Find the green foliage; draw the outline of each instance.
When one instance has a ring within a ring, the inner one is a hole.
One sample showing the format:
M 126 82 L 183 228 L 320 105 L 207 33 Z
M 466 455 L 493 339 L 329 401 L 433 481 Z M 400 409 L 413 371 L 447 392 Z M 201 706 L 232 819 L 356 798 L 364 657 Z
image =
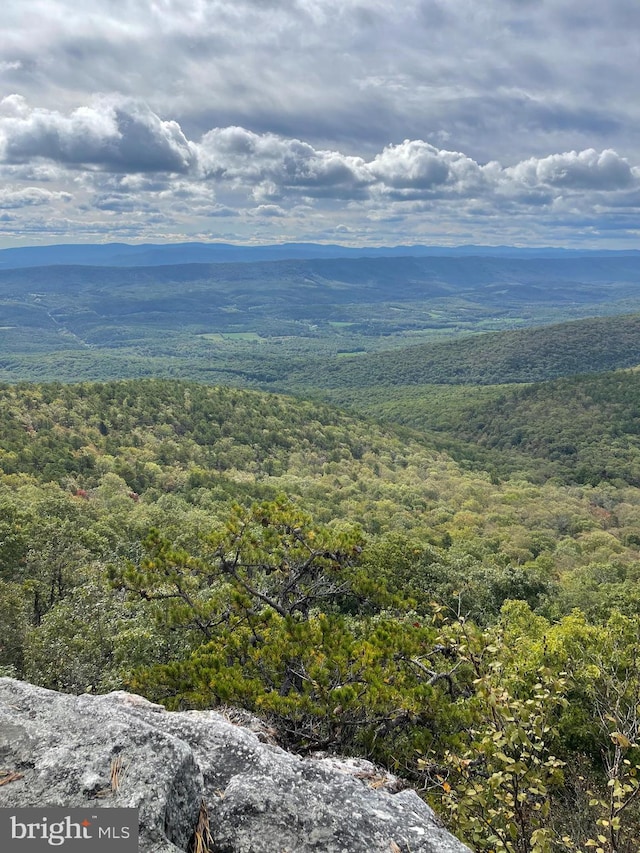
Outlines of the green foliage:
M 594 845 L 610 853 L 634 853 L 639 848 L 638 741 L 639 556 L 640 492 L 630 476 L 595 485 L 499 478 L 463 469 L 416 433 L 384 427 L 319 404 L 278 396 L 171 381 L 145 380 L 96 384 L 0 387 L 0 669 L 55 689 L 103 691 L 128 685 L 174 708 L 241 704 L 270 721 L 284 743 L 300 751 L 331 750 L 372 757 L 413 783 L 478 850 L 585 852 Z M 621 443 L 626 373 L 607 393 L 598 379 L 584 381 L 584 392 L 604 406 Z M 506 393 L 499 405 L 492 390 L 440 413 L 441 419 L 474 431 L 473 406 L 509 408 Z M 583 430 L 595 459 L 606 462 L 606 442 L 597 443 L 585 420 Z M 580 401 L 572 381 L 557 386 Z M 517 392 L 519 401 L 536 399 L 534 392 Z
M 555 625 L 533 615 L 524 602 L 507 602 L 500 623 L 481 632 L 470 623 L 445 620 L 442 631 L 449 644 L 473 664 L 475 677 L 467 708 L 471 721 L 453 749 L 444 742 L 417 761 L 434 804 L 447 815 L 453 829 L 477 850 L 519 853 L 551 853 L 599 848 L 609 853 L 631 853 L 639 848 L 640 818 L 637 799 L 640 752 L 635 741 L 638 725 L 637 622 L 615 613 L 607 626 L 590 626 L 578 612 Z M 583 753 L 591 737 L 592 763 Z M 582 742 L 574 739 L 582 727 Z
M 432 446 L 445 450 L 467 467 L 489 471 L 496 477 L 505 478 L 517 472 L 536 482 L 549 480 L 571 484 L 627 483 L 636 486 L 640 483 L 638 413 L 640 409 L 640 376 L 636 370 L 620 370 L 523 385 L 459 386 L 446 385 L 384 386 L 329 391 L 324 396 L 333 402 L 393 423 L 400 423 L 427 435 Z
M 563 694 L 566 682 L 545 672 L 526 699 L 513 697 L 492 671 L 476 681 L 476 703 L 482 706 L 484 719 L 475 721 L 469 733 L 471 742 L 462 755 L 445 751 L 444 762 L 449 778 L 441 783 L 444 793 L 442 804 L 449 814 L 453 827 L 479 851 L 505 851 L 509 853 L 551 853 L 553 831 L 549 828 L 550 792 L 563 784 L 563 762 L 551 753 L 549 744 L 554 718 L 567 701 Z
M 320 607 L 329 610 L 339 605 L 346 606 L 360 594 L 351 569 L 362 548 L 362 539 L 358 528 L 347 527 L 332 529 L 315 527 L 309 515 L 295 508 L 282 496 L 275 501 L 256 504 L 247 509 L 236 503 L 221 530 L 210 536 L 205 555 L 195 560 L 185 551 L 176 549 L 155 530 L 144 542 L 148 554 L 137 566 L 131 563 L 119 572 L 115 567 L 111 573 L 115 584 L 147 601 L 163 601 L 167 603 L 166 618 L 169 625 L 198 631 L 207 639 L 211 639 L 216 628 L 222 624 L 252 624 L 262 605 L 285 619 L 308 620 L 311 611 Z
M 104 684 L 103 673 L 109 668 L 114 652 L 114 642 L 117 629 L 117 612 L 103 590 L 93 584 L 87 583 L 53 607 L 29 632 L 25 652 L 26 661 L 25 674 L 26 678 L 51 689 L 79 693 L 108 689 L 108 680 Z
M 533 608 L 541 606 L 554 591 L 554 585 L 548 574 L 534 566 L 515 565 L 501 549 L 498 541 L 487 536 L 477 537 L 466 536 L 455 543 L 445 536 L 440 544 L 426 543 L 421 539 L 409 539 L 397 532 L 380 538 L 367 549 L 364 560 L 365 573 L 375 578 L 378 586 L 409 601 L 419 613 L 430 613 L 434 601 L 460 610 L 480 624 L 495 621 L 505 600 L 520 599 L 529 602 Z
M 27 629 L 24 651 L 24 678 L 48 688 L 72 693 L 105 692 L 122 687 L 125 676 L 132 668 L 149 660 L 167 660 L 186 651 L 185 638 L 179 635 L 163 636 L 149 624 L 148 613 L 132 604 L 126 604 L 114 595 L 102 578 L 96 575 L 51 608 L 38 624 Z
M 441 710 L 449 703 L 443 700 L 442 689 L 429 684 L 431 677 L 409 663 L 411 656 L 430 650 L 435 632 L 430 627 L 418 628 L 411 622 L 391 617 L 379 617 L 355 624 L 344 617 L 319 613 L 302 622 L 270 612 L 264 612 L 248 626 L 220 631 L 217 638 L 198 649 L 187 660 L 138 672 L 131 685 L 173 707 L 211 707 L 222 703 L 241 706 L 266 716 L 277 730 L 283 743 L 297 750 L 329 749 L 364 755 L 397 767 L 408 761 L 415 750 L 429 747 L 436 729 L 454 725 Z
M 367 354 L 479 331 L 491 331 L 638 310 L 637 262 L 630 257 L 529 259 L 486 257 L 393 257 L 303 260 L 232 264 L 193 264 L 127 268 L 56 266 L 0 271 L 0 308 L 5 322 L 0 337 L 0 378 L 5 380 L 68 381 L 147 377 L 186 378 L 199 381 L 274 388 L 352 387 L 383 383 L 530 381 L 578 372 L 629 366 L 638 361 L 637 340 L 623 322 L 618 334 L 608 336 L 603 325 L 588 319 L 584 332 L 567 329 L 540 340 L 487 337 L 474 351 L 475 343 L 461 340 L 458 367 L 446 348 L 429 351 L 414 348 L 397 358 L 391 353 L 370 361 Z
M 456 385 L 487 385 L 537 382 L 577 374 L 594 373 L 637 365 L 640 360 L 639 343 L 640 315 L 594 318 L 531 329 L 494 332 L 446 341 L 429 342 L 408 348 L 370 354 L 366 357 L 344 360 L 324 367 L 308 368 L 299 374 L 293 373 L 292 380 L 298 388 L 357 389 L 362 400 L 362 390 L 433 384 Z
M 6 675 L 16 676 L 23 672 L 24 660 L 24 647 L 29 624 L 28 617 L 28 608 L 20 584 L 0 580 L 0 670 Z
M 308 515 L 281 499 L 244 508 L 235 506 L 221 532 L 209 539 L 210 556 L 196 560 L 174 549 L 155 534 L 147 541 L 149 556 L 115 576 L 115 583 L 147 601 L 164 603 L 167 626 L 200 633 L 202 641 L 186 659 L 137 671 L 130 685 L 175 707 L 207 707 L 222 703 L 239 705 L 268 715 L 286 742 L 296 749 L 339 748 L 398 763 L 431 738 L 434 727 L 452 725 L 439 720 L 441 681 L 452 695 L 460 690 L 451 677 L 447 648 L 434 648 L 435 629 L 415 615 L 378 613 L 383 590 L 358 570 L 363 541 L 357 527 L 317 527 Z

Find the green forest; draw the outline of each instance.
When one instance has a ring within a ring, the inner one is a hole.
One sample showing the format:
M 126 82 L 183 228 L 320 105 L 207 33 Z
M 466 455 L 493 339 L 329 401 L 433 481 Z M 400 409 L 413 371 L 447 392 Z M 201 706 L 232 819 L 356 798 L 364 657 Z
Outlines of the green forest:
M 132 690 L 173 709 L 241 707 L 266 720 L 282 746 L 302 754 L 319 751 L 366 757 L 394 772 L 431 804 L 449 828 L 478 853 L 637 853 L 640 847 L 640 319 L 635 258 L 557 260 L 395 258 L 125 268 L 47 267 L 0 271 L 0 629 L 0 673 L 70 693 Z
M 0 381 L 102 380 L 147 377 L 177 378 L 307 394 L 310 388 L 362 387 L 377 384 L 533 382 L 579 372 L 630 367 L 638 363 L 637 317 L 619 318 L 640 311 L 637 258 L 614 252 L 610 256 L 545 258 L 470 256 L 324 258 L 233 263 L 189 263 L 148 267 L 53 265 L 0 270 Z M 412 371 L 396 351 L 412 346 Z M 539 339 L 535 326 L 558 326 Z
M 297 397 L 177 380 L 143 379 L 93 383 L 6 384 L 0 387 L 0 671 L 53 689 L 77 693 L 130 689 L 175 709 L 240 706 L 268 720 L 282 745 L 304 754 L 316 749 L 365 756 L 392 770 L 423 795 L 453 831 L 477 851 L 637 851 L 640 841 L 639 779 L 640 494 L 635 449 L 639 413 L 636 372 L 627 370 L 526 385 L 470 386 L 468 397 L 456 396 L 461 386 L 419 386 L 415 397 L 372 395 L 366 415 Z

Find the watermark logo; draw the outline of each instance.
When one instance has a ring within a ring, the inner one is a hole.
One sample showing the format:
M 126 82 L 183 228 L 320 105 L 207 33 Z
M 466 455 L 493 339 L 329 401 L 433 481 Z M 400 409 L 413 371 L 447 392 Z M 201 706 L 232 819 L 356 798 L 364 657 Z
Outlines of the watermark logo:
M 5 853 L 42 853 L 56 849 L 69 853 L 94 853 L 138 853 L 138 810 L 129 808 L 79 809 L 67 809 L 56 807 L 46 808 L 0 808 L 0 849 Z

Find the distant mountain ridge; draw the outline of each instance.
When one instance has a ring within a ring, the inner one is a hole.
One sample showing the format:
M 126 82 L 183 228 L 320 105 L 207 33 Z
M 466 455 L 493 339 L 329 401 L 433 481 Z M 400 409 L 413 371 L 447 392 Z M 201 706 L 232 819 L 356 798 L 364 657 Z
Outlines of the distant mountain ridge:
M 123 267 L 132 266 L 157 266 L 198 263 L 247 263 L 260 261 L 335 258 L 413 257 L 466 257 L 547 258 L 640 256 L 640 251 L 624 250 L 581 250 L 549 247 L 531 248 L 465 245 L 452 247 L 417 245 L 405 245 L 386 247 L 353 247 L 334 244 L 300 243 L 288 243 L 269 245 L 242 245 L 223 243 L 184 242 L 163 244 L 135 244 L 117 243 L 95 244 L 64 244 L 0 249 L 0 270 L 53 265 L 78 265 Z
M 585 370 L 564 352 L 573 333 L 562 329 L 551 350 L 543 350 L 531 339 L 533 362 L 522 364 L 524 338 L 492 337 L 478 344 L 452 340 L 466 333 L 504 331 L 596 316 L 626 315 L 640 311 L 640 264 L 637 256 L 498 257 L 462 256 L 329 258 L 139 266 L 63 265 L 0 269 L 0 379 L 104 379 L 128 376 L 180 376 L 212 382 L 301 389 L 367 387 L 377 384 L 420 384 L 432 382 L 481 383 L 532 381 Z M 600 370 L 637 365 L 637 330 L 632 330 L 629 346 L 617 347 L 615 360 L 599 357 L 580 336 L 581 366 L 586 358 Z M 382 355 L 381 350 L 395 351 L 427 341 L 434 345 L 450 338 L 451 347 Z M 619 344 L 622 325 L 607 332 Z M 539 375 L 541 363 L 558 370 Z

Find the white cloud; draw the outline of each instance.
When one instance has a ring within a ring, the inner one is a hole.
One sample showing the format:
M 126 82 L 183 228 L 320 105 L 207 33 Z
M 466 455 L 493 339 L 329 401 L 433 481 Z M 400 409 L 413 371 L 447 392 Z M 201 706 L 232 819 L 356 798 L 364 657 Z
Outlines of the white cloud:
M 572 151 L 561 154 L 554 154 L 540 159 L 530 158 L 504 171 L 513 181 L 532 187 L 541 185 L 572 190 L 604 190 L 609 191 L 628 188 L 637 180 L 627 160 L 619 155 L 614 150 L 608 149 L 598 152 L 591 148 L 580 152 Z
M 112 97 L 96 98 L 90 106 L 76 108 L 70 115 L 40 108 L 29 108 L 23 98 L 13 94 L 0 102 L 0 147 L 4 161 L 11 163 L 21 163 L 44 158 L 71 166 L 97 167 L 120 172 L 185 172 L 192 164 L 195 155 L 176 121 L 163 121 L 146 106 L 138 102 Z
M 630 68 L 635 66 L 639 14 L 637 0 L 608 0 L 605 15 L 594 0 L 558 0 L 552 3 L 454 0 L 406 0 L 402 3 L 364 0 L 92 0 L 90 12 L 77 0 L 3 0 L 3 62 L 7 79 L 21 83 L 17 91 L 51 110 L 71 111 L 96 91 L 143 99 L 157 111 L 172 115 L 193 138 L 215 125 L 236 125 L 311 141 L 315 147 L 345 149 L 354 141 L 360 153 L 379 151 L 392 140 L 436 138 L 431 134 L 449 134 L 447 145 L 483 162 L 494 157 L 509 163 L 555 151 L 611 147 L 621 152 L 636 147 L 640 109 Z
M 270 204 L 263 204 L 249 211 L 251 215 L 270 218 L 275 217 L 282 218 L 287 216 L 287 211 L 278 205 Z
M 8 60 L 0 61 L 0 73 L 19 70 L 22 66 L 22 62 L 18 60 L 12 61 Z
M 27 187 L 21 188 L 5 187 L 0 190 L 0 209 L 13 209 L 50 204 L 57 202 L 68 202 L 72 201 L 72 194 L 65 192 L 55 192 L 43 189 L 39 187 Z
M 344 155 L 337 151 L 317 150 L 310 144 L 296 139 L 286 139 L 274 134 L 257 134 L 240 127 L 215 128 L 205 134 L 198 146 L 199 162 L 205 176 L 234 182 L 262 184 L 269 195 L 294 189 L 310 195 L 332 193 L 337 197 L 348 196 L 372 180 L 365 170 L 362 158 Z
M 462 153 L 438 148 L 422 140 L 406 140 L 401 144 L 388 146 L 366 166 L 385 191 L 389 189 L 399 191 L 395 193 L 396 197 L 450 193 L 474 194 L 487 187 L 487 179 L 490 179 L 494 163 L 484 170 L 475 160 Z
M 287 228 L 309 236 L 335 234 L 338 221 L 347 240 L 372 239 L 374 223 L 380 240 L 394 232 L 400 240 L 434 238 L 447 223 L 448 233 L 463 234 L 478 228 L 477 243 L 503 225 L 505 240 L 520 227 L 527 240 L 537 233 L 563 234 L 556 222 L 578 223 L 596 215 L 608 223 L 624 221 L 611 212 L 624 209 L 627 217 L 640 210 L 640 167 L 612 147 L 571 150 L 500 162 L 498 157 L 483 161 L 467 152 L 450 149 L 446 137 L 433 133 L 428 141 L 417 137 L 369 151 L 350 146 L 317 145 L 311 140 L 234 125 L 214 127 L 190 139 L 176 118 L 162 117 L 141 101 L 119 96 L 99 96 L 66 112 L 34 106 L 17 93 L 0 100 L 0 175 L 7 183 L 0 195 L 0 206 L 19 213 L 5 227 L 33 233 L 40 221 L 43 234 L 56 234 L 67 226 L 70 233 L 87 234 L 87 220 L 98 230 L 111 223 L 117 234 L 203 233 L 211 222 L 224 219 L 238 226 L 237 238 L 276 235 L 277 220 L 287 220 Z M 35 219 L 29 208 L 48 209 L 50 220 Z M 434 144 L 441 137 L 446 148 Z
M 371 172 L 379 181 L 391 187 L 402 188 L 417 188 L 428 189 L 446 184 L 451 179 L 450 167 L 445 154 L 426 142 L 405 140 L 401 145 L 389 146 L 368 165 Z

